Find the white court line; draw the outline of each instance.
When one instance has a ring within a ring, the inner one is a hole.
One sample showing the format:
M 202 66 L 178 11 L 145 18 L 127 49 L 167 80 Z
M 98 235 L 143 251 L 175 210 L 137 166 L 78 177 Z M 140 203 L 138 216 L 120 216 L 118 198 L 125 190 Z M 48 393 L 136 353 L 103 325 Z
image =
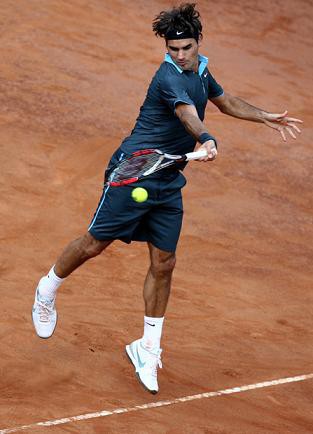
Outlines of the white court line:
M 40 427 L 46 427 L 64 424 L 72 422 L 103 417 L 118 414 L 131 412 L 176 404 L 205 398 L 211 398 L 225 395 L 229 395 L 242 392 L 290 383 L 303 381 L 313 379 L 313 373 L 308 374 L 268 381 L 221 390 L 183 397 L 165 401 L 160 401 L 134 406 L 136 407 L 120 408 L 109 411 L 105 410 L 98 412 L 63 418 L 44 422 L 40 422 L 28 425 L 21 426 L 13 428 L 9 428 L 0 430 L 0 434 L 14 433 L 28 429 L 34 429 Z

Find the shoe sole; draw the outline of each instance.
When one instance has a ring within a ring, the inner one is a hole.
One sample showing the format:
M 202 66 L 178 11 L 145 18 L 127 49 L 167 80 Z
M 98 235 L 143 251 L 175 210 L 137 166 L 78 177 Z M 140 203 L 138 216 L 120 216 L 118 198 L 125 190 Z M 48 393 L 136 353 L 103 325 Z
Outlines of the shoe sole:
M 131 363 L 135 369 L 135 372 L 137 378 L 140 384 L 143 386 L 145 390 L 154 395 L 158 393 L 158 391 L 152 390 L 149 389 L 142 381 L 140 377 L 138 372 L 136 370 L 137 369 L 132 357 L 130 353 L 130 347 L 131 346 L 127 345 L 125 351 L 128 358 Z
M 56 323 L 53 331 L 51 335 L 46 337 L 43 337 L 39 335 L 38 334 L 36 330 L 35 325 L 33 318 L 33 312 L 31 312 L 31 316 L 33 325 L 37 336 L 41 339 L 47 340 L 48 339 L 53 336 L 54 333 L 57 326 L 58 320 L 58 314 L 56 317 Z

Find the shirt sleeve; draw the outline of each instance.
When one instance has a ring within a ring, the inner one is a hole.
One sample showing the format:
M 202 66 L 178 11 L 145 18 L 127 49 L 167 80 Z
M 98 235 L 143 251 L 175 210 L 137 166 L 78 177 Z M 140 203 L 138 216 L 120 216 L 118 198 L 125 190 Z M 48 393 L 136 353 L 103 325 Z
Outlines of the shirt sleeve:
M 184 103 L 190 105 L 195 105 L 194 101 L 189 96 L 182 79 L 178 76 L 167 75 L 169 76 L 163 77 L 160 81 L 160 96 L 162 101 L 174 112 L 177 104 L 180 103 Z
M 217 97 L 223 95 L 224 91 L 221 85 L 217 83 L 215 79 L 212 74 L 208 71 L 207 70 L 208 76 L 208 99 L 216 98 Z

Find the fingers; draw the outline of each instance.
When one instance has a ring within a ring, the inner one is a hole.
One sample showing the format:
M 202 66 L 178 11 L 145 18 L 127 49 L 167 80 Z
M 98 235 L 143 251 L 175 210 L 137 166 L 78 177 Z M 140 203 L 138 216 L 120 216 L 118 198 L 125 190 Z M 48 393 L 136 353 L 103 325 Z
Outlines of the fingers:
M 284 141 L 286 141 L 287 140 L 285 132 L 286 130 L 293 139 L 297 139 L 297 137 L 295 133 L 295 130 L 299 135 L 301 132 L 301 130 L 297 127 L 293 125 L 289 125 L 291 126 L 281 126 L 277 128 L 281 135 Z
M 266 118 L 270 120 L 278 120 L 283 118 L 287 115 L 288 111 L 286 109 L 284 112 L 280 114 L 274 113 L 266 113 Z
M 277 119 L 281 119 L 285 118 L 288 113 L 288 112 L 286 109 L 283 113 L 275 115 L 277 116 Z
M 301 134 L 301 130 L 295 125 L 291 123 L 287 123 L 287 126 L 284 127 L 287 132 L 288 130 L 288 132 L 293 139 L 295 139 L 297 138 L 296 133 Z
M 217 156 L 217 150 L 215 146 L 214 147 L 213 146 L 208 154 L 208 160 L 210 161 L 214 160 Z
M 287 124 L 287 125 L 292 128 L 297 132 L 298 132 L 300 135 L 301 131 L 297 126 L 290 123 Z
M 271 113 L 267 113 L 266 115 L 266 119 L 270 121 L 277 122 L 283 122 L 281 121 L 288 123 L 288 122 L 303 123 L 303 121 L 299 119 L 295 118 L 287 117 L 286 116 L 288 112 L 286 109 L 286 111 L 280 114 Z
M 286 137 L 285 132 L 286 130 L 293 139 L 297 139 L 297 137 L 295 133 L 296 131 L 299 135 L 301 132 L 301 130 L 297 127 L 293 125 L 288 125 L 290 126 L 282 126 L 278 128 L 279 131 L 284 141 L 286 141 Z
M 286 127 L 286 129 L 291 136 L 292 138 L 296 139 L 296 135 L 295 134 L 290 127 Z
M 208 155 L 207 160 L 211 161 L 215 159 L 217 155 L 217 149 L 215 145 L 215 142 L 211 141 L 209 141 L 207 148 Z
M 286 136 L 283 128 L 279 128 L 279 131 L 282 137 L 283 141 L 285 141 L 286 143 L 287 138 L 286 140 Z
M 284 141 L 287 141 L 286 132 L 294 139 L 298 138 L 297 137 L 296 133 L 300 135 L 301 131 L 300 128 L 292 123 L 294 121 L 287 122 L 286 124 L 284 123 L 279 122 L 272 120 L 274 121 L 268 121 L 264 120 L 265 124 L 271 128 L 278 130 L 281 136 Z
M 217 154 L 217 149 L 213 140 L 209 140 L 203 144 L 199 149 L 205 148 L 204 149 L 206 150 L 207 154 L 206 156 L 199 159 L 198 161 L 204 161 L 204 162 L 208 161 L 212 161 L 216 158 Z
M 303 123 L 303 121 L 299 119 L 295 118 L 290 118 L 288 117 L 283 120 L 286 121 L 288 123 L 290 122 Z
M 207 156 L 205 157 L 200 158 L 198 161 L 205 161 L 203 162 L 209 161 L 213 161 L 217 156 L 217 151 L 215 147 L 213 148 L 211 148 L 208 152 Z

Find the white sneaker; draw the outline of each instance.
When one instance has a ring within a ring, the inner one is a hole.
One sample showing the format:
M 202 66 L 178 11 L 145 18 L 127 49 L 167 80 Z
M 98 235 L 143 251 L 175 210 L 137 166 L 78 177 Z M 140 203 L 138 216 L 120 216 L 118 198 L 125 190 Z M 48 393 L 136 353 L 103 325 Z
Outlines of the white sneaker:
M 40 337 L 46 339 L 50 337 L 53 333 L 55 329 L 57 321 L 57 313 L 54 306 L 55 302 L 55 298 L 51 300 L 40 297 L 39 292 L 37 287 L 35 296 L 35 300 L 32 311 L 32 318 L 36 333 Z
M 160 348 L 156 351 L 150 351 L 143 347 L 141 339 L 139 339 L 126 346 L 126 353 L 131 361 L 135 368 L 136 374 L 139 380 L 144 387 L 152 394 L 156 394 L 159 390 L 157 379 L 157 369 L 158 367 L 162 368 L 161 355 L 162 350 Z

